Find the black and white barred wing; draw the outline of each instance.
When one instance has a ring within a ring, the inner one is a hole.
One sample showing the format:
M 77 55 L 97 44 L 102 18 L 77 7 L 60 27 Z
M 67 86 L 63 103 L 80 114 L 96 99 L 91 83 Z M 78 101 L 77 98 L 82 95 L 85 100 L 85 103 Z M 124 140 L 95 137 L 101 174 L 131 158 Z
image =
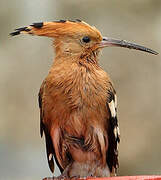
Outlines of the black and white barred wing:
M 117 116 L 117 98 L 115 90 L 112 87 L 112 89 L 108 91 L 108 97 L 106 105 L 107 105 L 107 110 L 109 111 L 110 115 L 109 119 L 108 120 L 108 147 L 106 159 L 108 165 L 110 169 L 111 173 L 115 174 L 117 169 L 119 165 L 118 160 L 118 144 L 120 141 L 120 137 L 119 126 Z

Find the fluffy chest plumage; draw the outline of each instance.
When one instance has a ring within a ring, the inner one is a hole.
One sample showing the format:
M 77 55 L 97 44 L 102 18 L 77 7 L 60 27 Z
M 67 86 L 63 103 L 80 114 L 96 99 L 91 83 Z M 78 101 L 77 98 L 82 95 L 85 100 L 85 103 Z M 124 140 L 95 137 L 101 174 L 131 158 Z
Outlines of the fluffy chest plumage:
M 104 127 L 104 123 L 100 123 L 100 121 L 104 121 L 107 117 L 107 113 L 106 104 L 107 97 L 108 81 L 106 73 L 98 67 L 91 67 L 96 69 L 95 70 L 89 69 L 83 66 L 77 64 L 73 64 L 67 67 L 66 66 L 54 69 L 52 69 L 52 73 L 48 75 L 46 79 L 45 96 L 43 97 L 49 99 L 43 101 L 49 103 L 45 105 L 49 107 L 47 116 L 51 116 L 47 119 L 49 119 L 59 126 L 64 126 L 69 129 L 75 131 L 71 134 L 82 134 L 85 130 L 88 125 L 93 124 L 100 124 Z M 82 129 L 82 131 L 79 130 Z
M 97 67 L 92 67 L 91 69 L 87 69 L 86 67 L 76 64 L 72 64 L 69 68 L 64 67 L 64 70 L 59 71 L 58 69 L 55 69 L 55 73 L 52 72 L 52 76 L 49 75 L 49 81 L 48 90 L 49 95 L 56 99 L 57 103 L 59 101 L 64 104 L 67 109 L 67 106 L 71 110 L 79 108 L 83 108 L 85 107 L 97 109 L 102 103 L 106 104 L 107 97 L 108 81 L 106 73 L 101 69 Z

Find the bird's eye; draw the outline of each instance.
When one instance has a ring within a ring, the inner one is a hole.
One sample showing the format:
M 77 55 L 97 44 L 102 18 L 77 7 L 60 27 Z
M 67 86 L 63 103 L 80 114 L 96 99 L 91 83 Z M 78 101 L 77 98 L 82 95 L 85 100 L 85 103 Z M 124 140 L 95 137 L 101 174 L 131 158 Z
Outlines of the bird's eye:
M 89 43 L 91 39 L 87 36 L 84 36 L 82 39 L 83 42 L 88 43 Z

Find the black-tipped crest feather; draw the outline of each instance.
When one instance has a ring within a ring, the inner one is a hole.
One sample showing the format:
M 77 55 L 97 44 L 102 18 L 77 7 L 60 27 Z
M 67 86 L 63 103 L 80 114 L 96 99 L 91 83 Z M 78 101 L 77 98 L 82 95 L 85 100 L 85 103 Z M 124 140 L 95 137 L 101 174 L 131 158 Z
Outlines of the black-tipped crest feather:
M 29 25 L 35 28 L 42 28 L 43 26 L 43 22 L 37 22 L 39 23 L 34 23 L 31 25 Z
M 15 31 L 9 34 L 12 36 L 15 36 L 20 34 L 23 30 L 24 31 L 28 32 L 32 30 L 27 27 L 23 27 L 15 29 Z

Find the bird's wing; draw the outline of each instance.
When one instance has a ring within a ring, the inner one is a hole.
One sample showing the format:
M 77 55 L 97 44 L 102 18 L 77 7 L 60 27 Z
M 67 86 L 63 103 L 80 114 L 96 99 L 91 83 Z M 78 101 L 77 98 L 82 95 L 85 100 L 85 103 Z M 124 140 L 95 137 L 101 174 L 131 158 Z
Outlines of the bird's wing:
M 44 132 L 46 144 L 46 150 L 48 162 L 49 166 L 51 171 L 54 172 L 54 164 L 53 155 L 55 158 L 55 160 L 61 172 L 63 170 L 59 163 L 58 164 L 58 160 L 57 160 L 53 144 L 52 140 L 47 128 L 43 122 L 44 117 L 43 106 L 43 96 L 45 84 L 45 81 L 44 81 L 41 86 L 38 96 L 38 99 L 40 111 L 40 133 L 42 138 Z
M 111 172 L 115 174 L 116 171 L 118 167 L 118 144 L 120 141 L 120 135 L 118 122 L 117 117 L 117 98 L 115 90 L 114 91 L 113 87 L 109 90 L 108 90 L 107 107 L 107 108 L 110 113 L 110 117 L 108 123 L 108 144 L 109 144 L 107 152 L 106 160 Z

